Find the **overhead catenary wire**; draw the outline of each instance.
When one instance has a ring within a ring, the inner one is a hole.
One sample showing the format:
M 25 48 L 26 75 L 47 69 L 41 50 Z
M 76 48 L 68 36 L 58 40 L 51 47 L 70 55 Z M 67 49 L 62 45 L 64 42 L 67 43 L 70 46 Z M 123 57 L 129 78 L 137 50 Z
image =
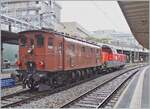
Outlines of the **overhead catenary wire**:
M 106 13 L 108 12 L 106 12 L 99 6 L 95 3 L 96 2 L 92 0 L 91 2 L 96 8 L 96 9 L 104 15 L 109 23 L 115 28 L 117 28 L 113 30 L 115 30 L 119 28 L 117 24 L 116 26 L 116 22 L 115 24 L 113 20 L 112 22 L 112 18 L 110 18 L 110 16 Z

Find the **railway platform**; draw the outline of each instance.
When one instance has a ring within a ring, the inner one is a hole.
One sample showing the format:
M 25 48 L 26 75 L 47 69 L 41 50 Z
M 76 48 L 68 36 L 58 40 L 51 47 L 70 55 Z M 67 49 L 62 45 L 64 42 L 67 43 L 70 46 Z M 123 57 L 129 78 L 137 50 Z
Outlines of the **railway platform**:
M 150 97 L 149 99 L 150 91 L 150 87 L 149 83 L 150 77 L 150 65 L 149 65 L 145 67 L 139 71 L 141 73 L 137 73 L 130 82 L 129 84 L 121 95 L 119 99 L 114 108 L 126 108 L 137 109 L 150 108 Z
M 13 68 L 5 69 L 1 69 L 1 78 L 7 78 L 11 77 L 11 73 L 16 73 L 16 68 L 15 67 Z

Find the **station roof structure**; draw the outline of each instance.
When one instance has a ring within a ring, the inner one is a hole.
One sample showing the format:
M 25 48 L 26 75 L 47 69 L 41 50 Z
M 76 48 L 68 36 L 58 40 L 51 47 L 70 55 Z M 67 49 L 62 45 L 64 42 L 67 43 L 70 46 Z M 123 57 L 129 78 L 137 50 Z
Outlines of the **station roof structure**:
M 134 36 L 141 45 L 146 48 L 149 48 L 149 1 L 118 1 L 118 2 L 123 13 L 132 32 Z
M 18 37 L 17 33 L 6 31 L 2 30 L 1 33 L 1 42 L 3 43 L 16 44 L 17 46 L 18 42 Z

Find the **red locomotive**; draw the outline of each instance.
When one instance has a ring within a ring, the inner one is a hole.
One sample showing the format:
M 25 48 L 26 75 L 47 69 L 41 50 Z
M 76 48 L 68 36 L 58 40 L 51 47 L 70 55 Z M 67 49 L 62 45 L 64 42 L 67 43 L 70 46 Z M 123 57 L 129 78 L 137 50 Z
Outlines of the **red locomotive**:
M 19 32 L 19 59 L 17 62 L 19 69 L 17 70 L 21 76 L 24 86 L 26 86 L 26 85 L 30 88 L 39 88 L 39 90 L 44 87 L 49 88 L 64 84 L 69 81 L 70 82 L 78 80 L 97 73 L 101 71 L 102 69 L 111 68 L 117 68 L 125 65 L 125 55 L 116 53 L 116 51 L 114 55 L 114 50 L 113 50 L 107 46 L 105 46 L 101 47 L 93 43 L 88 42 L 80 39 L 74 38 L 72 38 L 66 35 L 58 33 L 59 32 L 40 30 L 33 30 L 29 31 Z
M 126 59 L 126 55 L 117 53 L 116 49 L 110 47 L 106 45 L 103 45 L 102 48 L 102 54 L 101 52 L 102 60 L 101 61 L 103 65 L 104 66 L 108 69 L 117 69 L 121 68 L 125 65 Z

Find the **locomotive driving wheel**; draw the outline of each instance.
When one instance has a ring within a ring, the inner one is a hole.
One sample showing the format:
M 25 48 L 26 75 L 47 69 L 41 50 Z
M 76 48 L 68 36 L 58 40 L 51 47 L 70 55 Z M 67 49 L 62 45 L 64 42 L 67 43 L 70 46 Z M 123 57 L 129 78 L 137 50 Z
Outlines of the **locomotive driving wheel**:
M 36 82 L 32 79 L 29 79 L 26 84 L 27 84 L 27 85 L 30 89 L 34 89 L 37 88 L 38 85 L 34 83 Z

